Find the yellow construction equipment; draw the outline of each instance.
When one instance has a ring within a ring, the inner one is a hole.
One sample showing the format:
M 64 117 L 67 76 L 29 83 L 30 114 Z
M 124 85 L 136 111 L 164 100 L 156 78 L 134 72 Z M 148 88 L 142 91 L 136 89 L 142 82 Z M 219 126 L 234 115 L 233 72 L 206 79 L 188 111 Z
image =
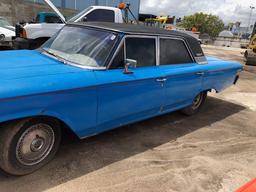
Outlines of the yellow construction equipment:
M 255 22 L 253 30 L 248 48 L 245 52 L 244 55 L 246 64 L 249 65 L 256 65 L 256 22 Z
M 165 28 L 165 25 L 169 18 L 168 16 L 158 16 L 160 17 L 153 18 L 149 18 L 145 19 L 145 24 L 149 26 L 152 26 L 161 28 Z

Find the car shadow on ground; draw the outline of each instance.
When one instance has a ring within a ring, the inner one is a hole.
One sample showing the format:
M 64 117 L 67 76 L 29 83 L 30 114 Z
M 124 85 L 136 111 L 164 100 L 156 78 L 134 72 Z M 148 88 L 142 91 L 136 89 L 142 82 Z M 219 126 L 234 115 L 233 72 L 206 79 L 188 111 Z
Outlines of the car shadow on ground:
M 102 168 L 114 163 L 154 148 L 168 142 L 172 142 L 181 137 L 187 134 L 226 118 L 245 109 L 245 107 L 229 102 L 211 97 L 209 97 L 206 104 L 200 112 L 193 116 L 188 117 L 176 112 L 157 117 L 141 122 L 110 131 L 84 140 L 74 140 L 71 142 L 64 142 L 54 160 L 44 167 L 32 174 L 21 177 L 8 176 L 2 173 L 0 175 L 0 187 L 1 191 L 9 190 L 10 191 L 27 191 L 40 192 L 51 188 L 71 180 Z

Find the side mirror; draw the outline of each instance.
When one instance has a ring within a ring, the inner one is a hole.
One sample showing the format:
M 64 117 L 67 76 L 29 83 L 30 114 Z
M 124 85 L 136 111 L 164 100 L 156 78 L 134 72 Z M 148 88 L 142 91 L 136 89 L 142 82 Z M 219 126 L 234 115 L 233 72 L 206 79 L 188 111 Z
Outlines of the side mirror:
M 125 60 L 124 74 L 131 74 L 134 72 L 130 71 L 129 72 L 129 68 L 136 68 L 137 64 L 137 60 L 129 59 L 125 59 Z

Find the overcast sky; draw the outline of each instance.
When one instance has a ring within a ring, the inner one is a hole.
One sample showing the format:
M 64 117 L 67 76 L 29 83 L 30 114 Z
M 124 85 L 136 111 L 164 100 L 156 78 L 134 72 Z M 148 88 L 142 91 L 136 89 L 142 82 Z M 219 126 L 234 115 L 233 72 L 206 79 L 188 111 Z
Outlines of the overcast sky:
M 149 13 L 157 15 L 167 15 L 179 17 L 183 17 L 185 15 L 190 15 L 196 12 L 201 12 L 214 14 L 219 16 L 226 23 L 240 21 L 242 22 L 242 26 L 248 26 L 249 17 L 250 11 L 250 5 L 256 6 L 256 0 L 141 0 L 141 4 L 140 13 Z M 253 11 L 253 16 L 251 20 L 251 24 L 256 21 L 256 8 Z

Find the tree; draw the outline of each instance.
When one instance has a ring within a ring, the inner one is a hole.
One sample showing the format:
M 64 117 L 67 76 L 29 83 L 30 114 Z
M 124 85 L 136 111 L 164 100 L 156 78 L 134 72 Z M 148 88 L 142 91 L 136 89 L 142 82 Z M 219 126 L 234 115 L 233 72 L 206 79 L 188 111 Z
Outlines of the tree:
M 179 26 L 183 27 L 187 30 L 192 30 L 193 27 L 195 27 L 201 34 L 206 33 L 207 33 L 212 37 L 216 37 L 224 28 L 224 24 L 222 20 L 217 16 L 200 12 L 201 13 L 195 13 L 194 15 L 186 16 L 182 19 L 181 23 L 179 23 Z

